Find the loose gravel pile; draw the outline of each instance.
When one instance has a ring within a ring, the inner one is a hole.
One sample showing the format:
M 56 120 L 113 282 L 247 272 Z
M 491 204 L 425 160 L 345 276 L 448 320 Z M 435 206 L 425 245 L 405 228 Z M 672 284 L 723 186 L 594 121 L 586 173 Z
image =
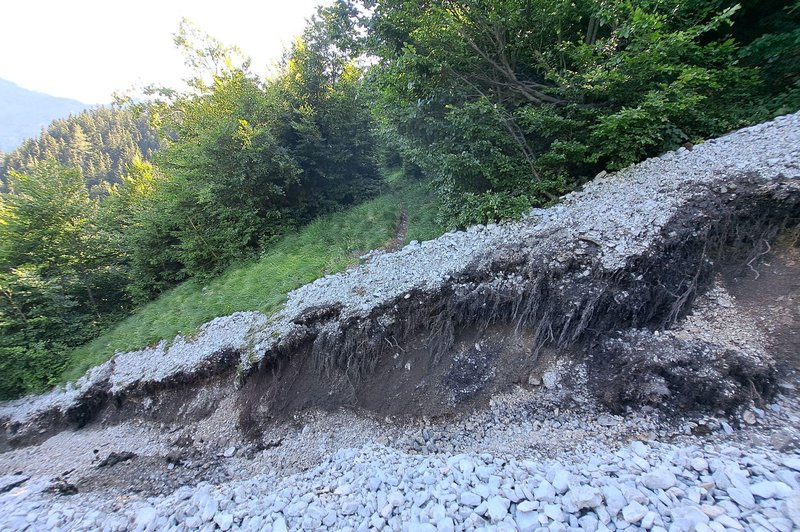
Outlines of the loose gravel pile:
M 789 532 L 800 527 L 800 456 L 734 445 L 689 446 L 636 442 L 612 452 L 599 452 L 567 462 L 518 460 L 485 453 L 414 455 L 376 444 L 341 450 L 303 473 L 281 478 L 268 474 L 219 485 L 201 484 L 181 487 L 169 496 L 111 500 L 90 494 L 56 498 L 42 493 L 51 483 L 35 480 L 0 496 L 0 528 L 16 530 L 126 530 L 240 529 L 245 530 L 501 530 L 699 530 L 774 530 Z

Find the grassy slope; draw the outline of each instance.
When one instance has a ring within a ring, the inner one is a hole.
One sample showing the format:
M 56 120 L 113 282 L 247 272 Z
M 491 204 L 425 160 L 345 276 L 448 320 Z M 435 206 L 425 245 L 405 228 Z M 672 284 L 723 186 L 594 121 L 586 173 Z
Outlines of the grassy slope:
M 106 361 L 114 352 L 138 349 L 162 339 L 170 339 L 179 334 L 191 334 L 202 324 L 214 318 L 235 312 L 253 310 L 270 314 L 282 305 L 288 292 L 327 274 L 341 271 L 358 262 L 358 256 L 369 250 L 383 247 L 393 238 L 401 210 L 406 208 L 410 220 L 405 241 L 432 239 L 441 232 L 433 219 L 436 209 L 434 196 L 424 184 L 403 182 L 396 173 L 389 177 L 390 190 L 377 198 L 348 210 L 320 218 L 266 250 L 259 260 L 231 268 L 218 278 L 205 283 L 187 282 L 166 293 L 158 299 L 146 305 L 90 343 L 75 350 L 64 374 L 64 381 L 79 378 L 88 368 Z

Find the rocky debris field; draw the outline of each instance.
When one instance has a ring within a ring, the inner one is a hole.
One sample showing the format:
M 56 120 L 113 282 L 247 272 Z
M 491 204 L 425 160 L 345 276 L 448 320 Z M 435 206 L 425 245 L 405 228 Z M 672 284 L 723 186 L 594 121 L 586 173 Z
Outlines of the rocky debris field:
M 278 316 L 242 313 L 212 321 L 197 334 L 134 353 L 119 354 L 73 386 L 0 406 L 4 437 L 0 444 L 0 530 L 330 530 L 800 530 L 800 335 L 800 250 L 796 225 L 800 172 L 800 115 L 792 115 L 638 165 L 619 174 L 601 177 L 554 208 L 537 211 L 520 223 L 469 229 L 391 253 L 372 253 L 365 264 L 294 291 Z M 349 364 L 360 350 L 370 353 L 362 369 L 341 368 L 339 356 Z M 387 347 L 369 346 L 367 336 Z

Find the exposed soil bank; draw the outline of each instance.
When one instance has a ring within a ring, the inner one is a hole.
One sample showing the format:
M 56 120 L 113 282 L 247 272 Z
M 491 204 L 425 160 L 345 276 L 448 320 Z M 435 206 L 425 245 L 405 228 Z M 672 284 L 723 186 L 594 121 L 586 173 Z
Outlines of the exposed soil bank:
M 35 443 L 64 428 L 79 427 L 93 421 L 115 423 L 140 415 L 162 419 L 203 419 L 222 409 L 239 420 L 241 431 L 258 440 L 262 427 L 301 409 L 350 405 L 383 414 L 450 415 L 516 383 L 532 382 L 553 357 L 588 362 L 591 373 L 610 377 L 592 384 L 610 407 L 618 409 L 643 400 L 685 408 L 734 408 L 740 401 L 771 394 L 774 368 L 768 354 L 744 349 L 726 349 L 707 343 L 653 339 L 654 332 L 668 329 L 689 311 L 696 296 L 707 290 L 723 262 L 754 266 L 779 233 L 798 224 L 800 196 L 800 117 L 793 115 L 700 146 L 646 162 L 616 176 L 593 183 L 555 207 L 516 224 L 474 228 L 388 254 L 374 256 L 364 266 L 318 281 L 291 293 L 285 309 L 272 319 L 253 313 L 222 318 L 208 324 L 196 338 L 117 356 L 66 391 L 9 403 L 0 408 L 4 431 L 0 448 Z M 726 369 L 706 374 L 692 384 L 693 396 L 678 387 L 686 375 L 635 354 L 654 347 L 673 354 L 671 366 L 683 366 L 700 352 L 707 362 L 723 361 Z M 623 367 L 636 368 L 623 383 L 611 378 Z

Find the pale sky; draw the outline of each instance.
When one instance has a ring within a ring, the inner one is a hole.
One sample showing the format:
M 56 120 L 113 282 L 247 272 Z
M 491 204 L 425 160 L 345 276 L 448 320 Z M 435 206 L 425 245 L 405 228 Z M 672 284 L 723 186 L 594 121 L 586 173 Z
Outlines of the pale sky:
M 280 58 L 282 51 L 304 28 L 306 19 L 315 12 L 315 6 L 327 0 L 248 1 L 244 0 L 129 0 L 122 2 L 111 0 L 1 0 L 0 5 L 0 77 L 28 89 L 79 100 L 88 104 L 109 103 L 113 92 L 123 92 L 132 87 L 153 84 L 179 87 L 181 79 L 187 77 L 182 58 L 171 42 L 182 17 L 186 17 L 202 30 L 228 45 L 236 45 L 252 58 L 253 71 L 264 73 Z

